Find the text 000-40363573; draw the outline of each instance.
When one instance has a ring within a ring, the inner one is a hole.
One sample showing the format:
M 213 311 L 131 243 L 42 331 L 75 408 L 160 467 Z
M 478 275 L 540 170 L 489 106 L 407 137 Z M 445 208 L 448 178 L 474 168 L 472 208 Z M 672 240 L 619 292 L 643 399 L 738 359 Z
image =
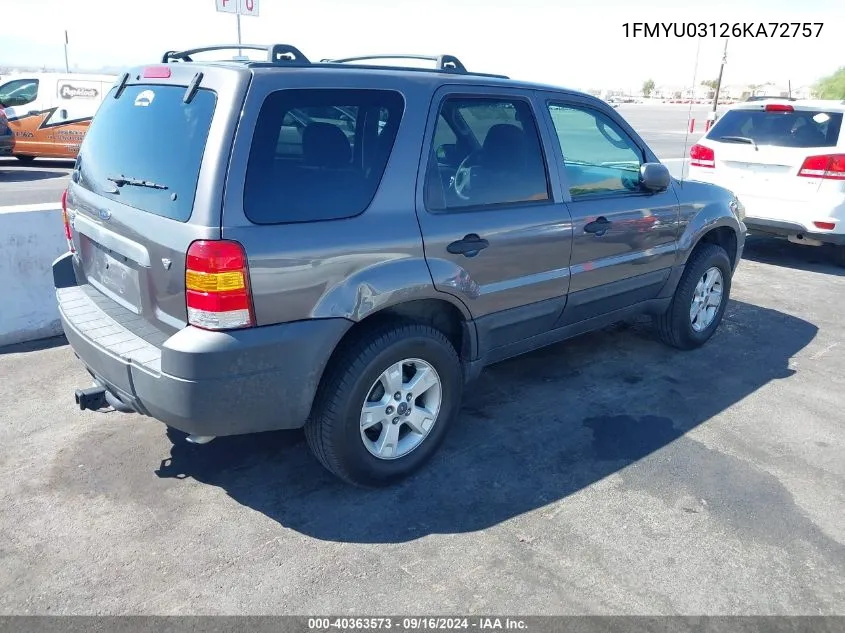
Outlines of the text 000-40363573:
M 623 26 L 625 37 L 640 38 L 726 37 L 743 38 L 816 38 L 820 36 L 825 23 L 817 22 L 738 22 L 734 23 L 718 22 L 625 22 Z

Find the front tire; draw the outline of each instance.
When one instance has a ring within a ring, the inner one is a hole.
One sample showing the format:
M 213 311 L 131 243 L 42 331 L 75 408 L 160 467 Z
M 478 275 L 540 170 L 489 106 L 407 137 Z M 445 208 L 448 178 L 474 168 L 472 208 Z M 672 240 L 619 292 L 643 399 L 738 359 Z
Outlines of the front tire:
M 317 392 L 312 413 L 305 427 L 306 439 L 313 453 L 328 470 L 348 483 L 364 487 L 384 486 L 397 482 L 419 469 L 435 452 L 460 408 L 463 384 L 461 363 L 455 349 L 443 333 L 429 326 L 416 324 L 394 324 L 382 326 L 339 350 L 334 356 Z
M 16 155 L 15 158 L 21 162 L 25 164 L 29 164 L 33 162 L 34 161 L 36 157 L 35 156 L 27 155 Z
M 703 244 L 693 254 L 688 261 L 668 310 L 656 318 L 657 332 L 663 342 L 678 349 L 689 350 L 699 347 L 708 341 L 715 332 L 721 321 L 729 299 L 732 277 L 732 266 L 726 251 L 720 246 L 713 244 Z

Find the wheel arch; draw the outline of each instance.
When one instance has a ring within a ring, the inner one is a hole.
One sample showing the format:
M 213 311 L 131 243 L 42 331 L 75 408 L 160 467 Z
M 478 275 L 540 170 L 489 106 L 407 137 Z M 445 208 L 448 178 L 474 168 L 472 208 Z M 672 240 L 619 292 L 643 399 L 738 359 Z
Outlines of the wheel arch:
M 441 293 L 440 297 L 424 297 L 391 304 L 370 312 L 352 324 L 338 342 L 324 367 L 317 383 L 322 384 L 329 367 L 345 350 L 351 344 L 361 336 L 366 336 L 389 324 L 413 323 L 431 326 L 444 334 L 456 351 L 463 365 L 467 365 L 478 357 L 477 336 L 474 321 L 466 316 L 463 306 L 459 306 L 451 296 Z
M 712 227 L 700 235 L 689 253 L 687 260 L 705 244 L 713 244 L 719 246 L 725 250 L 730 260 L 732 269 L 736 268 L 738 257 L 739 242 L 737 234 L 733 227 L 723 223 L 723 225 Z
M 391 323 L 414 323 L 431 326 L 444 334 L 453 346 L 463 362 L 475 359 L 477 355 L 474 321 L 467 319 L 460 307 L 443 295 L 443 297 L 429 297 L 394 303 L 369 313 L 363 318 L 357 321 L 349 328 L 335 348 L 335 353 L 350 340 Z

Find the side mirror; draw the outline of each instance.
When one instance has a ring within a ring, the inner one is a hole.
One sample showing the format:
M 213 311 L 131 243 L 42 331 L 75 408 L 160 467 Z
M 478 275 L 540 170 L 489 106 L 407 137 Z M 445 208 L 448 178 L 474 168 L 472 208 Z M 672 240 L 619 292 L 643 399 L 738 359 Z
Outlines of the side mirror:
M 671 179 L 670 173 L 667 167 L 661 163 L 646 163 L 640 166 L 640 183 L 643 189 L 653 192 L 658 192 L 666 190 L 669 186 Z

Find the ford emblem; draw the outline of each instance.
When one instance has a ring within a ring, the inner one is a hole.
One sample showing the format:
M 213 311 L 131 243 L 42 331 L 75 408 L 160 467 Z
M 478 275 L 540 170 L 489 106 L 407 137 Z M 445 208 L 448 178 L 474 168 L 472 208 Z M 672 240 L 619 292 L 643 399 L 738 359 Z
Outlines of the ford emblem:
M 100 219 L 104 221 L 108 221 L 110 219 L 111 215 L 110 211 L 106 209 L 99 209 L 98 211 L 98 215 Z

